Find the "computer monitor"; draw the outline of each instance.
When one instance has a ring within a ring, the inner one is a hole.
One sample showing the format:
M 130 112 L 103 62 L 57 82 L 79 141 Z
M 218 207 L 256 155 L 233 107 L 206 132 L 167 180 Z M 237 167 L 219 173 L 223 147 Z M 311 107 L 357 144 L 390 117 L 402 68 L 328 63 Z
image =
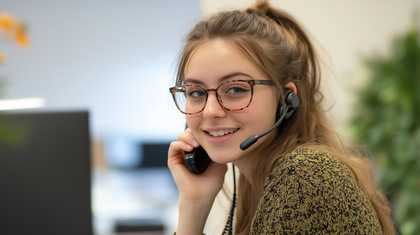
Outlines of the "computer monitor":
M 91 183 L 90 142 L 88 119 L 88 112 L 83 111 L 79 112 L 58 112 L 1 114 L 3 118 L 16 125 L 23 125 L 26 129 L 26 139 L 20 146 L 10 146 L 0 142 L 0 234 L 26 235 L 31 234 L 56 235 L 92 235 Z
M 162 143 L 143 143 L 141 144 L 142 152 L 141 156 L 142 160 L 140 163 L 139 167 L 142 168 L 168 168 L 167 163 L 167 159 L 168 151 L 170 144 L 171 143 L 166 143 L 160 142 Z

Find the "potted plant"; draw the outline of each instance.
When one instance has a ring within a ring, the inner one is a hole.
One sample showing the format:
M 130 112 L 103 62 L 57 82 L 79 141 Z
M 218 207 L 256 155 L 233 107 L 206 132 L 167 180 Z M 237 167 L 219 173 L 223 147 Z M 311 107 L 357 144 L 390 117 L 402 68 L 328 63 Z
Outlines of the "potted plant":
M 372 155 L 372 160 L 379 175 L 379 181 L 380 187 L 390 200 L 393 208 L 393 215 L 401 230 L 402 234 L 420 234 L 420 31 L 415 27 L 411 27 L 406 34 L 396 37 L 391 46 L 391 52 L 389 56 L 375 56 L 364 59 L 364 64 L 369 73 L 368 81 L 357 92 L 358 101 L 354 109 L 354 116 L 350 124 L 350 130 L 352 130 L 355 137 L 363 141 Z

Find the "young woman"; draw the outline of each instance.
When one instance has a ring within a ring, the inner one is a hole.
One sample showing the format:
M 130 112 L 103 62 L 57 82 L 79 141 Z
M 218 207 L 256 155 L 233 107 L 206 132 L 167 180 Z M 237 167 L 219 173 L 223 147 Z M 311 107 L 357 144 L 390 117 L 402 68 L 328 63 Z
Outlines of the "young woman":
M 291 16 L 280 10 L 272 8 L 267 1 L 258 1 L 254 6 L 244 11 L 222 12 L 198 23 L 187 36 L 186 44 L 180 58 L 176 83 L 176 87 L 171 89 L 176 105 L 185 114 L 188 127 L 170 146 L 168 154 L 168 165 L 180 192 L 178 229 L 176 233 L 180 235 L 202 234 L 205 222 L 215 198 L 222 187 L 228 163 L 233 162 L 240 170 L 235 234 L 395 234 L 387 199 L 375 188 L 369 163 L 359 152 L 349 152 L 329 125 L 321 105 L 322 95 L 319 89 L 320 79 L 319 63 L 312 44 L 307 35 Z M 278 107 L 286 107 L 284 94 L 287 88 L 299 98 L 299 104 L 293 115 L 246 150 L 239 149 L 240 144 L 250 136 L 260 135 L 273 127 L 285 110 L 278 113 Z M 184 158 L 184 151 L 191 151 L 199 146 L 203 147 L 213 161 L 202 174 L 195 174 L 188 170 Z

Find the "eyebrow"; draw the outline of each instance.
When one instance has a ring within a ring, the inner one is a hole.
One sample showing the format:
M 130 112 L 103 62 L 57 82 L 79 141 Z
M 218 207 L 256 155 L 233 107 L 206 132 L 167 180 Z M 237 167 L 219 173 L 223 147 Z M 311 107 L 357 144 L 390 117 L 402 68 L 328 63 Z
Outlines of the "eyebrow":
M 233 77 L 238 76 L 245 76 L 250 78 L 254 78 L 253 77 L 247 74 L 240 72 L 233 72 L 235 73 L 231 73 L 224 76 L 219 79 L 219 83 L 221 83 L 226 80 Z M 204 82 L 201 81 L 197 79 L 191 78 L 187 78 L 186 80 L 185 78 L 184 84 L 188 83 L 192 83 L 200 85 L 204 85 Z

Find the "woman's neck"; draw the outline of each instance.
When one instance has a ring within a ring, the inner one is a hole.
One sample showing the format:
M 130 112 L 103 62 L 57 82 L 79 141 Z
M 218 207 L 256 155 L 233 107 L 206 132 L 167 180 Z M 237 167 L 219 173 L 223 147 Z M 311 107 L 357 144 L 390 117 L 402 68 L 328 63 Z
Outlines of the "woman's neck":
M 261 143 L 257 146 L 252 146 L 247 150 L 245 152 L 243 156 L 237 160 L 233 162 L 234 165 L 238 167 L 241 173 L 249 182 L 253 182 L 255 175 L 254 175 L 256 171 L 255 167 L 259 164 L 258 163 L 259 160 L 264 160 L 261 158 L 265 158 L 268 156 L 262 156 L 263 149 L 266 149 L 270 143 L 271 143 L 273 138 L 275 137 L 277 130 L 276 130 L 266 136 L 262 137 L 259 141 Z

